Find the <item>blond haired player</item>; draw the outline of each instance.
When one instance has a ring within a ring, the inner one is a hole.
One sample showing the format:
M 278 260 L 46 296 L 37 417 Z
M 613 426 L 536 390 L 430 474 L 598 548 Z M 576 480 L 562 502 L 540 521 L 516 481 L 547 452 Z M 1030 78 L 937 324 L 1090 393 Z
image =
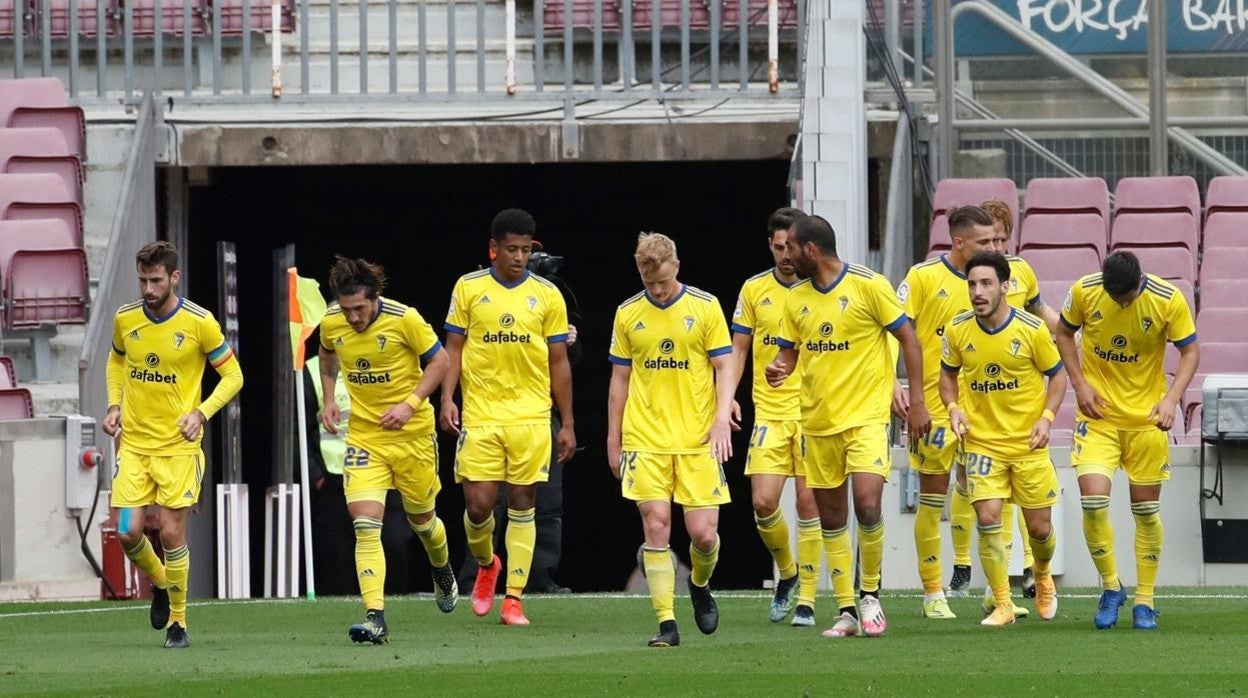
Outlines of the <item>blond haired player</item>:
M 731 455 L 731 414 L 736 375 L 731 343 L 722 308 L 716 298 L 677 280 L 680 265 L 674 242 L 664 234 L 641 234 L 634 257 L 645 289 L 617 307 L 608 359 L 613 363 L 609 390 L 607 454 L 612 473 L 620 479 L 623 496 L 637 503 L 644 530 L 643 564 L 660 632 L 648 641 L 650 647 L 678 646 L 680 639 L 673 606 L 675 572 L 669 547 L 673 501 L 682 506 L 686 529 L 691 539 L 689 588 L 696 626 L 706 635 L 717 630 L 719 611 L 708 585 L 719 557 L 718 507 L 731 501 L 722 465 Z

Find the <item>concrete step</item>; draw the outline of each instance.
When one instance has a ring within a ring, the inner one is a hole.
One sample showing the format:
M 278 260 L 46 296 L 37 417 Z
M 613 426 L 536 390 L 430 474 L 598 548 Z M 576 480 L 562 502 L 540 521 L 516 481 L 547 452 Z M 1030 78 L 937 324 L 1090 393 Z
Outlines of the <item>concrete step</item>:
M 49 379 L 51 383 L 72 383 L 76 389 L 78 378 L 78 361 L 85 334 L 85 327 L 78 325 L 67 325 L 61 327 L 57 335 L 50 339 L 51 359 L 51 369 Z M 33 387 L 35 376 L 30 339 L 14 337 L 9 331 L 0 344 L 3 348 L 3 353 L 13 358 L 19 384 L 28 387 Z M 78 399 L 75 391 L 74 400 Z
M 76 414 L 79 410 L 79 388 L 76 380 L 72 383 L 27 383 L 22 385 L 31 391 L 36 416 L 43 416 L 55 414 Z M 102 415 L 93 415 L 98 419 Z

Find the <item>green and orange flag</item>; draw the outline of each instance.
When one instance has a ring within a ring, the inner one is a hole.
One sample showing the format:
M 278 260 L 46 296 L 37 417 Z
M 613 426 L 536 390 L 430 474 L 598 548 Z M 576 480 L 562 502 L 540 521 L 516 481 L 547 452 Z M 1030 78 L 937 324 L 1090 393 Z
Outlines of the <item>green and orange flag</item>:
M 298 276 L 296 267 L 290 267 L 288 271 L 288 309 L 293 361 L 295 371 L 301 371 L 305 363 L 305 347 L 306 341 L 326 313 L 327 305 L 320 291 L 319 283 L 315 280 Z

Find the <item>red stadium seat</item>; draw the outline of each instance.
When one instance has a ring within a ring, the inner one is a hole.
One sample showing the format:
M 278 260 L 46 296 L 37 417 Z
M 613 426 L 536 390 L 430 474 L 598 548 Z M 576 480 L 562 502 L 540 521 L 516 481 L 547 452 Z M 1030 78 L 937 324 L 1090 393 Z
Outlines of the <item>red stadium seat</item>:
M 777 19 L 778 27 L 782 29 L 791 29 L 797 27 L 797 9 L 796 0 L 778 0 L 777 7 Z M 748 0 L 747 10 L 748 16 L 747 22 L 749 26 L 767 26 L 768 21 L 767 10 L 768 4 L 767 0 Z M 739 26 L 740 4 L 738 0 L 718 0 L 722 3 L 721 18 L 724 28 L 735 28 Z M 866 16 L 867 23 L 871 22 L 869 12 Z M 884 16 L 881 11 L 880 18 Z
M 242 0 L 206 0 L 209 11 L 219 11 L 221 32 L 223 36 L 240 36 L 247 31 L 263 33 L 271 32 L 273 27 L 270 3 L 264 2 L 253 2 L 250 7 L 251 13 L 250 21 L 244 18 Z M 294 31 L 294 19 L 295 5 L 294 0 L 280 0 L 279 28 L 282 33 L 290 33 Z
M 76 154 L 85 159 L 85 120 L 81 108 L 68 105 L 68 97 L 62 84 L 57 78 L 32 78 L 17 80 L 0 80 L 0 128 L 52 127 L 61 131 L 71 154 Z
M 131 8 L 133 32 L 134 36 L 146 38 L 153 36 L 156 30 L 155 8 L 158 2 L 161 10 L 160 27 L 161 33 L 183 36 L 187 33 L 187 25 L 183 0 L 117 0 L 123 9 L 128 3 Z M 203 36 L 208 34 L 208 13 L 204 0 L 191 0 L 189 32 L 192 36 Z M 267 15 L 270 11 L 270 4 L 261 0 L 253 4 L 253 11 L 261 6 Z M 222 35 L 226 35 L 223 17 Z
M 1020 236 L 1020 250 L 1048 247 L 1089 247 L 1097 253 L 1098 264 L 1104 258 L 1106 251 L 1106 228 L 1105 223 L 1098 214 L 1088 213 L 1055 214 L 1050 213 L 1029 214 L 1024 220 Z
M 0 389 L 12 388 L 17 386 L 15 366 L 11 357 L 6 355 L 0 355 Z
M 70 25 L 69 0 L 48 0 L 50 5 L 50 37 L 60 39 L 67 38 L 70 33 Z M 99 31 L 98 8 L 95 0 L 79 0 L 77 7 L 77 31 L 80 36 L 96 37 Z M 104 34 L 109 37 L 118 36 L 120 32 L 120 24 L 116 14 L 119 10 L 114 0 L 106 0 L 105 5 Z M 37 16 L 34 26 L 35 32 L 42 32 L 43 22 Z M 42 1 L 36 3 L 40 15 L 43 11 Z
M 1205 308 L 1200 311 L 1196 319 L 1197 333 L 1201 342 L 1220 343 L 1226 342 L 1248 344 L 1248 302 L 1244 307 L 1228 308 Z
M 1200 272 L 1200 278 L 1202 283 L 1206 280 L 1248 278 L 1248 247 L 1208 247 L 1205 251 Z M 1248 307 L 1248 298 L 1244 298 L 1244 304 Z
M 81 203 L 83 199 L 83 172 L 80 160 L 75 156 L 15 156 L 8 159 L 0 169 L 0 173 L 21 174 L 30 174 L 49 173 L 60 177 L 71 191 L 74 198 Z
M 0 4 L 0 39 L 11 38 L 15 36 L 17 25 L 18 27 L 18 16 L 15 3 L 10 3 Z
M 1017 229 L 1019 218 L 1017 190 L 1012 180 L 1001 178 L 986 178 L 984 179 L 945 179 L 938 182 L 934 196 L 933 209 L 933 216 L 936 217 L 955 207 L 969 205 L 978 205 L 989 200 L 999 200 L 1006 203 L 1011 212 Z
M 1237 278 L 1233 279 L 1221 278 L 1209 278 L 1201 282 L 1200 303 L 1200 309 L 1229 307 L 1234 308 L 1243 307 L 1248 296 L 1248 278 Z
M 561 33 L 565 27 L 565 5 L 563 0 L 545 0 L 543 4 L 543 20 L 546 34 Z M 594 20 L 594 0 L 573 0 L 571 26 L 575 28 L 593 29 L 595 25 Z M 604 33 L 619 31 L 622 21 L 618 0 L 602 0 L 602 25 Z
M 1196 221 L 1201 218 L 1201 205 L 1199 192 L 1194 178 L 1187 176 L 1171 176 L 1169 177 L 1127 177 L 1119 180 L 1115 194 L 1115 217 L 1128 213 L 1188 212 Z
M 1248 344 L 1227 342 L 1200 342 L 1201 361 L 1199 370 L 1202 375 L 1217 373 L 1248 373 Z
M 0 221 L 0 272 L 4 276 L 5 324 L 10 327 L 36 326 L 48 323 L 85 324 L 88 295 L 87 262 L 84 250 L 75 244 L 73 232 L 60 221 L 50 220 Z
M 0 420 L 31 419 L 34 415 L 33 401 L 29 390 L 22 388 L 11 388 L 7 389 L 0 389 Z
M 1112 251 L 1124 246 L 1134 248 L 1149 246 L 1183 246 L 1194 255 L 1199 251 L 1197 217 L 1185 212 L 1163 212 L 1159 213 L 1122 213 L 1116 216 L 1113 222 L 1110 237 Z
M 0 220 L 26 220 L 52 218 L 65 222 L 76 234 L 76 246 L 82 246 L 82 213 L 77 198 L 60 177 L 54 174 L 0 174 Z
M 696 30 L 709 28 L 710 20 L 709 0 L 688 0 L 690 16 L 689 27 Z M 681 24 L 681 0 L 659 0 L 658 10 L 659 22 L 660 26 L 677 26 Z M 633 28 L 650 28 L 654 21 L 654 0 L 633 0 Z
M 1208 185 L 1205 202 L 1207 216 L 1222 212 L 1248 212 L 1248 176 L 1221 176 L 1212 178 Z
M 2 128 L 0 132 L 0 173 L 50 173 L 60 175 L 72 191 L 76 191 L 81 202 L 83 176 L 81 163 L 76 156 L 71 155 L 60 131 L 49 128 L 32 128 L 16 129 Z
M 1042 302 L 1060 312 L 1066 296 L 1076 280 L 1039 280 L 1039 291 Z
M 1030 263 L 1038 279 L 1057 280 L 1068 278 L 1077 278 L 1100 271 L 1100 259 L 1091 247 L 1079 247 L 1077 248 L 1032 248 L 1025 251 L 1020 255 Z
M 1203 244 L 1205 248 L 1214 247 L 1248 247 L 1248 212 L 1241 212 L 1219 211 L 1209 215 L 1205 223 Z
M 1192 253 L 1187 249 L 1180 247 L 1141 247 L 1121 246 L 1115 249 L 1129 251 L 1135 254 L 1139 260 L 1143 271 L 1171 281 L 1182 279 L 1189 281 L 1196 281 L 1196 262 Z
M 1028 182 L 1025 194 L 1025 207 L 1024 218 L 1037 214 L 1060 214 L 1083 213 L 1099 215 L 1107 238 L 1110 219 L 1110 210 L 1107 185 L 1102 178 L 1035 178 Z
M 929 229 L 929 252 L 943 252 L 952 249 L 952 240 L 949 230 L 947 218 L 942 214 L 934 218 Z

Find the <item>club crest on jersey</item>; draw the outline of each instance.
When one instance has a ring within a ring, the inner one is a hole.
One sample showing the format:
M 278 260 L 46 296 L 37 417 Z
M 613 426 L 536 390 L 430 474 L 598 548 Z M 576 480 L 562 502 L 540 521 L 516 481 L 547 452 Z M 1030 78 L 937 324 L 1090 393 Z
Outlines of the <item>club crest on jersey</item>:
M 1142 320 L 1142 327 L 1143 331 L 1147 333 L 1154 325 L 1154 321 L 1151 317 L 1145 316 Z
M 527 296 L 526 299 L 529 309 L 532 310 L 536 308 L 537 302 L 537 298 L 534 296 Z
M 386 336 L 382 335 L 378 335 L 376 338 L 376 342 L 380 351 L 384 352 L 387 342 Z
M 1022 341 L 1016 338 L 1011 341 L 1011 352 L 1014 357 L 1017 357 L 1022 346 Z
M 849 298 L 843 295 L 838 298 L 840 309 L 843 313 L 846 310 L 849 303 Z
M 181 332 L 176 332 L 173 337 L 175 348 L 180 350 L 186 338 L 185 334 Z
M 1017 279 L 1010 279 L 1009 282 L 1010 288 L 1010 292 L 1017 292 L 1019 285 Z
M 687 332 L 691 331 L 692 328 L 695 323 L 695 318 L 690 315 L 686 315 L 683 319 L 685 327 Z

